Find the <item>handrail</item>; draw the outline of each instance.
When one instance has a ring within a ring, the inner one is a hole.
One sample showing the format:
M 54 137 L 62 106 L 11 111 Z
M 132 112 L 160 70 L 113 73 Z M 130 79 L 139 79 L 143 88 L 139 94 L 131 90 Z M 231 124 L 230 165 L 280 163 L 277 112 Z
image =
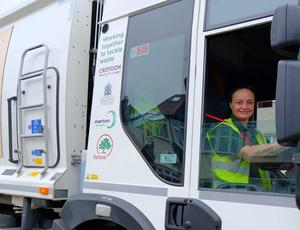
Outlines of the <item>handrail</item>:
M 17 94 L 18 102 L 18 108 L 17 112 L 18 116 L 18 128 L 19 126 L 18 133 L 19 147 L 18 151 L 19 157 L 19 167 L 17 171 L 17 172 L 20 176 L 20 174 L 24 165 L 23 152 L 23 139 L 21 136 L 23 133 L 22 112 L 20 108 L 21 106 L 22 108 L 21 91 L 21 83 L 23 74 L 23 70 L 25 58 L 28 52 L 38 49 L 43 48 L 45 53 L 45 57 L 44 64 L 42 71 L 43 83 L 43 96 L 44 102 L 43 100 L 44 105 L 47 105 L 47 85 L 46 78 L 48 62 L 49 50 L 48 46 L 43 44 L 39 44 L 39 45 L 31 47 L 25 50 L 22 55 L 21 59 L 21 63 L 19 71 L 18 86 Z M 48 125 L 47 106 L 44 106 L 44 131 L 45 151 L 44 149 L 45 155 L 45 163 L 44 170 L 40 173 L 43 177 L 47 172 L 49 164 L 48 145 Z
M 12 133 L 12 118 L 11 105 L 12 101 L 17 101 L 17 97 L 15 96 L 14 96 L 7 99 L 8 107 L 8 133 L 9 149 L 9 162 L 16 164 L 20 161 L 16 160 L 14 160 L 13 157 L 13 150 Z

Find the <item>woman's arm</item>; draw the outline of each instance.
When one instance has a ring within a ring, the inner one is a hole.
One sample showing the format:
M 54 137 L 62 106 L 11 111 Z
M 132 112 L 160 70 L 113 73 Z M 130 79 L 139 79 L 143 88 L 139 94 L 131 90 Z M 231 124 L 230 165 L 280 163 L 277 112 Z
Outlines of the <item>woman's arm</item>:
M 281 146 L 277 143 L 274 143 L 270 144 L 264 144 L 249 146 L 250 145 L 245 146 L 241 149 L 239 153 L 239 157 L 247 161 L 254 162 L 260 159 L 260 161 L 263 157 L 273 155 L 278 151 L 284 147 Z

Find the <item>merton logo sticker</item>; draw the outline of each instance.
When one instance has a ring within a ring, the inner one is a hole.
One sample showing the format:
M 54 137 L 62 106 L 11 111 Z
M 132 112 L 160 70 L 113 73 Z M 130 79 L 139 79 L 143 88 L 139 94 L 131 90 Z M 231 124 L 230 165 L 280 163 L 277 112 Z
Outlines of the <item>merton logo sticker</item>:
M 97 154 L 94 154 L 94 159 L 106 159 L 111 153 L 113 149 L 113 140 L 110 135 L 106 134 L 104 134 L 98 139 L 96 149 L 97 147 Z
M 106 126 L 109 130 L 110 129 L 115 126 L 116 120 L 116 114 L 115 112 L 111 110 L 112 111 L 107 112 L 107 113 L 104 118 L 96 119 L 94 122 L 95 126 L 100 127 Z

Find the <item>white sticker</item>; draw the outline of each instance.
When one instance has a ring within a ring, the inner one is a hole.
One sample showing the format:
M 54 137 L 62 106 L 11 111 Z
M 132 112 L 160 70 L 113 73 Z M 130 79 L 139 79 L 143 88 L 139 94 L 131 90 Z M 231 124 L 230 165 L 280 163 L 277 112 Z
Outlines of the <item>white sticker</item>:
M 176 164 L 177 159 L 177 155 L 176 154 L 164 153 L 166 154 L 161 154 L 160 157 L 160 163 L 169 164 Z
M 117 30 L 114 33 L 114 28 L 111 28 L 108 32 L 108 33 L 101 34 L 99 47 L 98 62 L 97 66 L 98 70 L 98 76 L 116 75 L 122 72 L 122 60 L 124 51 L 125 39 L 125 32 L 117 32 Z
M 149 55 L 150 44 L 149 43 L 145 43 L 147 44 L 144 44 L 131 48 L 130 53 L 130 58 L 141 57 L 139 56 Z

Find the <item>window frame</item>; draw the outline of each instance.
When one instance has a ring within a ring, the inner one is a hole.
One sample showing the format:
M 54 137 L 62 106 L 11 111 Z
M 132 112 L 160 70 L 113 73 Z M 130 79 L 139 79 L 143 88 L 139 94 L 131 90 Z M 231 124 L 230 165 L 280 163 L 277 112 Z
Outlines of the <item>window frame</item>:
M 259 13 L 249 16 L 239 19 L 235 19 L 229 20 L 226 22 L 219 23 L 212 25 L 208 25 L 207 20 L 208 22 L 208 4 L 206 4 L 207 1 L 209 1 L 209 0 L 205 0 L 205 6 L 204 23 L 204 31 L 208 31 L 216 29 L 223 28 L 228 26 L 237 25 L 242 23 L 249 22 L 256 20 L 263 19 L 263 18 L 272 17 L 273 13 L 273 10 L 269 10 L 269 11 L 263 13 Z
M 194 54 L 192 51 L 193 44 L 193 40 L 195 27 L 194 23 L 197 17 L 195 17 L 195 7 L 197 0 L 191 0 L 194 6 L 192 10 L 193 13 L 192 18 L 189 36 L 190 36 L 189 41 L 189 54 L 188 75 L 186 85 L 185 113 L 184 132 L 183 136 L 184 136 L 183 150 L 182 163 L 182 168 L 181 172 L 182 174 L 181 178 L 181 183 L 174 183 L 167 180 L 158 175 L 158 174 L 149 163 L 141 151 L 139 146 L 137 145 L 135 136 L 131 134 L 125 126 L 122 119 L 120 119 L 122 128 L 125 133 L 131 142 L 150 169 L 155 176 L 161 181 L 166 184 L 178 187 L 186 187 L 186 176 L 190 174 L 187 173 L 186 161 L 190 158 L 187 159 L 187 138 L 188 134 L 187 129 L 188 131 L 187 125 L 189 113 L 188 111 L 190 102 L 189 101 L 189 87 L 190 89 L 189 79 L 192 73 L 191 68 L 193 62 L 192 58 Z M 129 25 L 130 17 L 138 16 L 138 15 L 164 7 L 185 0 L 169 0 L 162 2 L 152 6 L 139 10 L 133 12 L 128 15 L 128 20 L 127 31 L 125 41 L 125 51 L 128 37 L 128 29 Z M 122 101 L 123 84 L 126 84 L 127 79 L 125 79 L 124 74 L 124 67 L 122 73 L 122 79 L 121 88 L 120 101 Z M 119 112 L 122 117 L 122 109 L 120 103 Z M 125 52 L 124 50 L 123 66 L 125 66 Z M 164 139 L 166 138 L 160 137 L 158 137 Z
M 192 148 L 193 160 L 191 164 L 191 175 L 195 175 L 191 181 L 191 187 L 192 193 L 199 199 L 217 201 L 234 202 L 250 204 L 254 204 L 295 208 L 296 206 L 294 199 L 294 194 L 269 193 L 263 192 L 255 192 L 241 191 L 225 190 L 199 187 L 199 183 L 201 166 L 201 149 L 205 143 L 201 138 L 204 113 L 205 90 L 206 82 L 205 83 L 206 76 L 206 70 L 207 56 L 206 52 L 207 46 L 207 37 L 246 28 L 268 23 L 272 22 L 272 16 L 239 23 L 232 25 L 225 26 L 221 28 L 217 28 L 207 31 L 205 29 L 205 19 L 206 1 L 201 1 L 200 11 L 200 15 L 197 40 L 198 41 L 197 48 L 196 65 L 197 65 L 194 97 L 195 97 L 194 117 L 193 122 L 194 126 L 193 135 L 193 142 L 194 144 Z

